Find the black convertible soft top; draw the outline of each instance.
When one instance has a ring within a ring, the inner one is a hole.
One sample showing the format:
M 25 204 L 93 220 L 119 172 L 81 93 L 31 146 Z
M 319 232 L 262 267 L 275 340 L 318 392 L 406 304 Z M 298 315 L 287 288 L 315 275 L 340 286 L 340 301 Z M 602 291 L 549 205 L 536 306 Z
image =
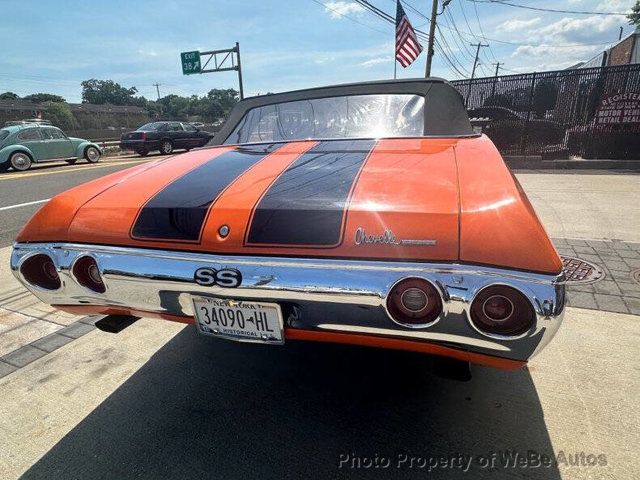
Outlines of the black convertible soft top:
M 224 143 L 247 112 L 257 107 L 303 100 L 343 96 L 375 94 L 410 94 L 419 95 L 425 98 L 424 115 L 424 136 L 448 137 L 475 136 L 468 117 L 461 94 L 446 80 L 438 78 L 387 80 L 346 84 L 306 89 L 274 94 L 251 97 L 241 101 L 234 107 L 227 122 L 214 138 L 210 144 L 219 145 Z

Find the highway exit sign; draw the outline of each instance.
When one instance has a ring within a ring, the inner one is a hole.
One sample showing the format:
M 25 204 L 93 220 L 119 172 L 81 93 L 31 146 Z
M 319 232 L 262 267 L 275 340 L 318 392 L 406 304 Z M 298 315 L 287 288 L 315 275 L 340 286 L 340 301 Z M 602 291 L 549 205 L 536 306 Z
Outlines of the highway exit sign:
M 187 75 L 201 73 L 202 68 L 200 58 L 200 51 L 192 51 L 190 52 L 182 52 L 181 55 L 182 70 L 184 75 Z

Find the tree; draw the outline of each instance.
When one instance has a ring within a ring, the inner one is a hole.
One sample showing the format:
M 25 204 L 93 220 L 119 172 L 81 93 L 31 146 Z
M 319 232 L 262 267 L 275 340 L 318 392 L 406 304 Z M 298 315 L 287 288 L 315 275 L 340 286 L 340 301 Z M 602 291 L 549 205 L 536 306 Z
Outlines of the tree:
M 144 106 L 139 103 L 146 102 L 145 97 L 133 97 L 138 92 L 135 87 L 126 88 L 111 80 L 104 80 L 90 79 L 81 82 L 82 90 L 82 99 L 83 103 L 99 104 L 103 104 L 107 103 L 115 105 L 135 105 Z
M 627 19 L 628 19 L 630 24 L 633 25 L 640 27 L 640 0 L 637 0 L 634 6 L 632 7 L 631 11 L 632 12 L 627 15 Z
M 59 102 L 58 103 L 62 102 L 63 103 L 67 101 L 62 97 L 57 95 L 45 93 L 37 93 L 35 94 L 31 94 L 23 97 L 24 100 L 28 100 L 34 103 Z
M 226 118 L 239 100 L 239 93 L 234 89 L 213 89 L 208 92 L 206 99 L 210 102 L 208 111 L 213 119 L 221 117 Z
M 21 98 L 16 94 L 8 91 L 1 94 L 0 95 L 0 100 L 13 100 Z
M 78 128 L 78 122 L 67 104 L 63 102 L 46 102 L 46 117 L 55 125 L 64 130 L 72 130 Z

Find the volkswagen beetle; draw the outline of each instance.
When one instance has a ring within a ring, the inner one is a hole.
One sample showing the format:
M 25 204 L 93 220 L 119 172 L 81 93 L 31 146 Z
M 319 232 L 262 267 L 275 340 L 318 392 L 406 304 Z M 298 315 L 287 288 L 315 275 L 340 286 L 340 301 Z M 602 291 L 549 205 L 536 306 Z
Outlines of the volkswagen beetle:
M 86 140 L 67 136 L 58 128 L 49 124 L 21 122 L 15 125 L 9 125 L 0 129 L 0 172 L 11 168 L 16 171 L 27 171 L 33 164 L 48 161 L 64 160 L 70 164 L 74 164 L 80 159 L 85 159 L 90 163 L 95 163 L 99 161 L 102 154 L 101 148 L 96 144 Z
M 351 84 L 255 97 L 239 102 L 209 148 L 158 160 L 97 179 L 56 196 L 38 211 L 17 237 L 10 264 L 14 275 L 42 301 L 76 314 L 148 317 L 191 323 L 205 336 L 276 345 L 295 340 L 331 342 L 416 351 L 504 369 L 520 368 L 552 339 L 563 319 L 565 290 L 560 259 L 524 192 L 489 139 L 472 131 L 460 94 L 447 82 L 436 78 Z

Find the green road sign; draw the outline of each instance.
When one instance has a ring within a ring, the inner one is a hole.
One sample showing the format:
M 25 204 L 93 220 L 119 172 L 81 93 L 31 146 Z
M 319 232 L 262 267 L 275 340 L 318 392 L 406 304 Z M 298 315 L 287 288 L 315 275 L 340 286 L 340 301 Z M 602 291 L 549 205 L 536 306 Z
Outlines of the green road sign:
M 184 75 L 187 75 L 201 73 L 200 51 L 193 51 L 191 52 L 182 52 L 181 55 L 182 70 Z

